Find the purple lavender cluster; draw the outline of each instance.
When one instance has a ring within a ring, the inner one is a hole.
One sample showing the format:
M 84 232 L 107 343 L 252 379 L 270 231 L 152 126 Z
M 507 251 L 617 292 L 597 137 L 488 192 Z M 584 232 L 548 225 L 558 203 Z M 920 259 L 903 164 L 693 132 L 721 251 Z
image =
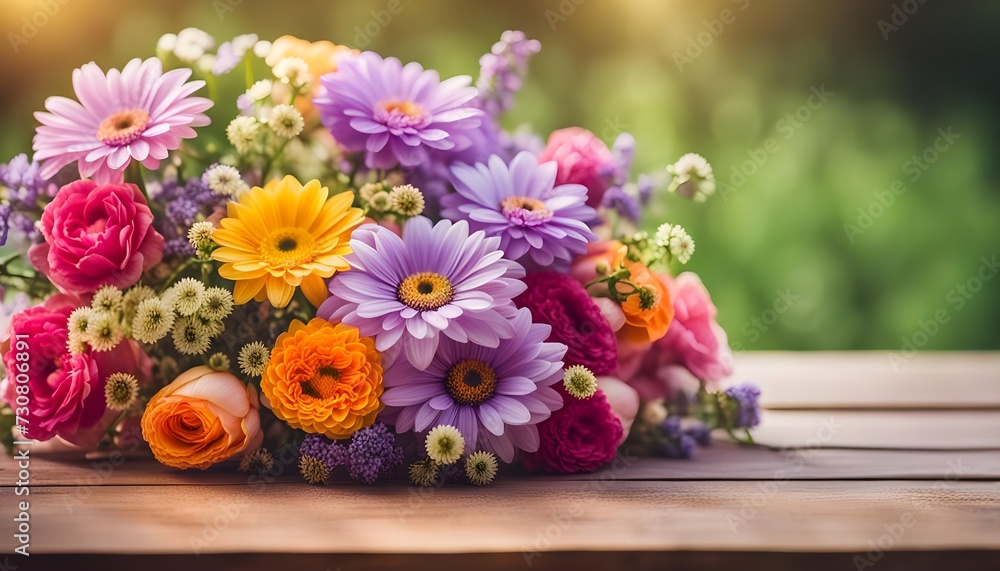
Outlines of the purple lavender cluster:
M 662 434 L 657 443 L 659 452 L 668 458 L 689 459 L 693 457 L 697 446 L 708 447 L 711 443 L 711 428 L 704 424 L 698 423 L 685 428 L 681 424 L 681 418 L 677 416 L 670 416 L 663 421 L 659 427 Z
M 514 96 L 522 87 L 530 57 L 540 51 L 542 45 L 536 40 L 527 38 L 523 32 L 508 30 L 501 35 L 501 39 L 493 45 L 491 51 L 480 58 L 481 69 L 477 87 L 480 93 L 479 100 L 482 109 L 492 117 L 497 117 L 513 106 Z
M 157 203 L 166 204 L 166 217 L 157 217 L 154 223 L 156 228 L 165 238 L 164 256 L 192 256 L 196 253 L 188 240 L 186 234 L 191 225 L 198 221 L 198 216 L 209 217 L 220 207 L 225 204 L 229 197 L 213 192 L 203 180 L 191 179 L 184 183 L 177 179 L 171 179 L 164 182 L 155 196 Z
M 395 437 L 384 423 L 376 423 L 368 427 L 357 431 L 346 446 L 340 442 L 332 440 L 317 434 L 309 434 L 301 444 L 299 452 L 301 457 L 308 457 L 320 460 L 329 473 L 339 466 L 346 466 L 350 477 L 365 484 L 372 484 L 380 477 L 391 475 L 403 461 L 403 449 L 395 444 Z
M 6 189 L 0 192 L 0 231 L 0 245 L 5 245 L 11 228 L 33 243 L 41 241 L 41 234 L 35 226 L 35 222 L 39 217 L 44 206 L 58 189 L 57 185 L 40 176 L 40 167 L 37 162 L 29 161 L 26 154 L 19 154 L 6 164 L 0 164 L 0 184 Z
M 757 426 L 760 422 L 760 410 L 759 399 L 761 392 L 759 388 L 754 385 L 747 383 L 746 383 L 726 389 L 725 394 L 735 406 L 736 413 L 731 419 L 734 428 L 740 428 L 749 429 Z
M 653 179 L 649 175 L 643 174 L 639 176 L 636 183 L 629 183 L 629 178 L 635 153 L 635 139 L 628 133 L 621 133 L 615 140 L 611 149 L 613 159 L 602 165 L 600 174 L 611 184 L 602 198 L 602 205 L 615 211 L 623 218 L 636 223 L 640 222 L 642 208 L 647 205 L 652 196 L 655 185 Z

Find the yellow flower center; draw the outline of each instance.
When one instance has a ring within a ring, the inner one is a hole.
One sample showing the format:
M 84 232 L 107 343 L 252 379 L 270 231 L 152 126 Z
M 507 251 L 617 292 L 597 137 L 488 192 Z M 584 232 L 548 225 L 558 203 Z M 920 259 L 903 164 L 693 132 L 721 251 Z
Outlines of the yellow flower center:
M 142 109 L 131 109 L 117 112 L 106 118 L 98 127 L 97 138 L 103 143 L 111 145 L 124 145 L 133 141 L 143 133 L 149 121 L 150 117 L 147 111 Z
M 446 378 L 446 386 L 449 392 L 456 402 L 463 405 L 474 406 L 482 403 L 489 399 L 494 393 L 496 385 L 496 374 L 492 367 L 482 361 L 471 359 L 467 359 L 457 363 L 450 369 Z
M 407 277 L 398 285 L 397 296 L 400 302 L 414 309 L 421 311 L 435 310 L 450 302 L 454 294 L 453 286 L 447 278 L 439 274 L 431 272 L 422 272 Z
M 416 119 L 424 116 L 425 112 L 424 108 L 419 104 L 408 100 L 388 99 L 379 104 L 385 112 L 390 113 L 397 112 L 406 116 L 412 119 Z
M 312 260 L 315 243 L 314 238 L 306 230 L 298 228 L 283 228 L 268 235 L 260 244 L 259 252 L 262 260 L 272 266 L 283 267 L 292 267 Z
M 324 399 L 334 395 L 338 384 L 340 380 L 340 371 L 332 367 L 324 366 L 318 369 L 315 376 L 302 385 L 302 393 L 320 399 Z

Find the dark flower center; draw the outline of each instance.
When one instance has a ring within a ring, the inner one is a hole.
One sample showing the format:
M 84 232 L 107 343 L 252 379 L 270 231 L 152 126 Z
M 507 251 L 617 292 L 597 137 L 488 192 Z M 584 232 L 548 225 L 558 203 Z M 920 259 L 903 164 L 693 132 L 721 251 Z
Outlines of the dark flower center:
M 409 276 L 402 281 L 397 289 L 397 297 L 400 302 L 414 309 L 421 311 L 435 310 L 445 305 L 451 301 L 454 294 L 453 286 L 445 276 L 432 272 L 421 272 Z
M 460 404 L 474 406 L 484 402 L 493 396 L 496 386 L 496 374 L 493 368 L 485 362 L 473 359 L 466 359 L 455 364 L 449 371 L 445 380 L 447 389 L 455 401 Z

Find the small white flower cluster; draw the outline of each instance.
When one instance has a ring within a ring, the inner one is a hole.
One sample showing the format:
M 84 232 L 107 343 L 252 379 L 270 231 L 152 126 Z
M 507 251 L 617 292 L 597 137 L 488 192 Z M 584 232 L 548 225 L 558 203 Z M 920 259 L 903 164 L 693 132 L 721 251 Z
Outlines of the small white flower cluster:
M 305 127 L 305 121 L 301 113 L 292 105 L 285 103 L 272 106 L 252 97 L 249 93 L 256 89 L 252 86 L 248 94 L 252 104 L 257 110 L 256 115 L 240 115 L 233 119 L 226 129 L 227 137 L 239 155 L 247 155 L 254 151 L 262 151 L 271 146 L 278 148 L 284 143 L 300 135 Z M 266 126 L 267 130 L 262 130 L 262 126 Z M 273 141 L 274 145 L 267 145 Z
M 440 467 L 452 465 L 461 459 L 465 451 L 465 440 L 458 429 L 450 425 L 438 425 L 429 431 L 425 439 L 425 447 L 428 457 L 410 465 L 409 474 L 411 483 L 420 486 L 430 486 L 436 482 Z M 491 484 L 498 472 L 498 463 L 494 454 L 484 451 L 477 451 L 467 456 L 464 463 L 464 471 L 470 483 L 481 486 Z
M 285 57 L 278 61 L 272 68 L 272 72 L 279 81 L 293 89 L 296 93 L 301 94 L 307 93 L 311 87 L 314 78 L 309 71 L 308 65 L 303 59 L 296 57 Z
M 157 53 L 161 55 L 172 54 L 183 62 L 190 64 L 203 64 L 200 60 L 206 56 L 212 56 L 209 52 L 215 45 L 215 39 L 205 31 L 196 28 L 190 27 L 182 30 L 177 34 L 168 33 L 160 37 L 157 43 Z
M 405 219 L 414 217 L 423 213 L 426 203 L 422 192 L 411 184 L 403 184 L 397 175 L 380 182 L 370 182 L 362 185 L 358 192 L 362 207 L 383 215 L 394 215 L 399 218 Z
M 664 252 L 675 258 L 682 264 L 687 264 L 690 260 L 695 250 L 695 242 L 682 226 L 678 225 L 673 225 L 665 223 L 660 226 L 655 235 L 655 245 Z
M 667 167 L 667 170 L 673 177 L 668 188 L 668 192 L 673 192 L 682 197 L 699 202 L 703 202 L 716 192 L 716 180 L 711 166 L 703 156 L 693 153 L 684 154 L 676 163 Z
M 158 296 L 147 288 L 149 294 L 136 303 L 133 316 L 127 321 L 133 339 L 152 345 L 171 334 L 175 348 L 182 354 L 203 354 L 209 347 L 213 338 L 224 331 L 222 320 L 232 312 L 234 305 L 232 293 L 221 287 L 206 288 L 201 282 L 192 278 L 183 278 L 162 294 Z
M 237 197 L 244 192 L 250 189 L 249 185 L 244 181 L 239 170 L 232 166 L 224 164 L 215 164 L 205 172 L 204 179 L 211 190 L 217 194 L 230 197 Z

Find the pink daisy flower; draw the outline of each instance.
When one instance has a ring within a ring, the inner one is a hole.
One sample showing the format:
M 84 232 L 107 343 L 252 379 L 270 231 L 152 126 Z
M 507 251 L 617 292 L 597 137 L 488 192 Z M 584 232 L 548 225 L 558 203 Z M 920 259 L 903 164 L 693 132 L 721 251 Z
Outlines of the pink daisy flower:
M 41 173 L 42 178 L 52 178 L 62 167 L 77 161 L 81 177 L 89 177 L 99 184 L 120 183 L 123 179 L 123 172 L 133 158 L 150 169 L 156 169 L 170 151 L 178 148 L 182 139 L 196 137 L 193 128 L 208 125 L 210 120 L 203 112 L 212 106 L 212 100 L 189 96 L 204 85 L 205 81 L 186 82 L 192 73 L 190 69 L 178 69 L 163 73 L 160 60 L 152 58 L 146 60 L 132 59 L 123 70 L 111 69 L 105 74 L 93 61 L 73 71 L 73 87 L 79 102 L 65 97 L 49 97 L 44 104 L 48 112 L 36 112 L 35 117 L 42 125 L 37 128 L 33 143 L 35 159 L 43 161 Z

